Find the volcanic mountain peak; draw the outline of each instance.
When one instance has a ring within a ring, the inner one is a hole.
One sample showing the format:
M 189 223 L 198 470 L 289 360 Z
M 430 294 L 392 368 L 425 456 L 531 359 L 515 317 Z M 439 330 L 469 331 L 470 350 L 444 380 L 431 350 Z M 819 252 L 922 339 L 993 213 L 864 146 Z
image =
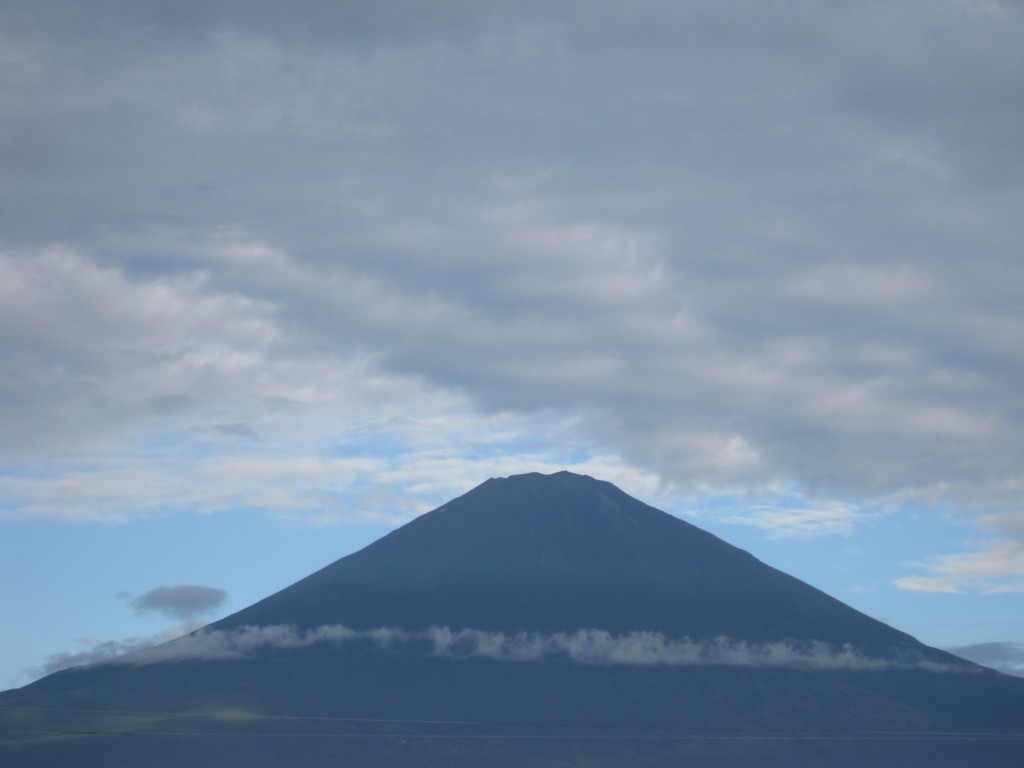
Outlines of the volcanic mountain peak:
M 249 625 L 293 625 L 307 630 L 337 624 L 362 630 L 396 626 L 411 630 L 438 627 L 505 632 L 568 632 L 597 629 L 616 633 L 652 632 L 675 638 L 727 638 L 756 643 L 787 642 L 853 645 L 872 654 L 938 654 L 905 635 L 854 610 L 690 524 L 630 497 L 612 484 L 567 472 L 548 475 L 533 473 L 490 480 L 288 588 L 216 624 L 217 629 L 231 629 Z

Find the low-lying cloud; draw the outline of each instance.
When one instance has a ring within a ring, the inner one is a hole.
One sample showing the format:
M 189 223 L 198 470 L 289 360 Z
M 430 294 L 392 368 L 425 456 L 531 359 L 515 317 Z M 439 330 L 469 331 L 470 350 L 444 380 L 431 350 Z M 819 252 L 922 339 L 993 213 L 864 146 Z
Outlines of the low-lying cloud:
M 195 626 L 190 627 L 176 627 L 152 636 L 144 637 L 133 637 L 123 640 L 114 640 L 98 642 L 83 639 L 79 641 L 89 647 L 85 650 L 76 652 L 63 652 L 51 655 L 40 668 L 28 670 L 28 674 L 36 678 L 72 667 L 134 660 L 137 654 L 143 654 L 155 648 L 163 646 L 193 630 Z
M 341 625 L 326 625 L 305 631 L 289 625 L 245 626 L 231 631 L 204 629 L 166 643 L 101 644 L 90 654 L 53 656 L 46 670 L 51 671 L 75 664 L 117 662 L 137 665 L 180 660 L 225 660 L 250 658 L 259 652 L 304 648 L 323 643 L 339 646 L 349 644 L 388 653 L 409 653 L 449 659 L 485 659 L 513 663 L 540 662 L 571 663 L 600 666 L 711 666 L 784 667 L 821 670 L 856 670 L 873 671 L 896 668 L 921 668 L 939 672 L 952 667 L 905 654 L 890 659 L 867 655 L 848 644 L 838 646 L 818 641 L 758 643 L 724 637 L 707 640 L 684 638 L 675 640 L 657 632 L 639 631 L 616 635 L 601 629 L 583 629 L 570 632 L 542 633 L 506 633 L 486 630 L 437 627 L 414 631 L 389 626 L 361 631 Z

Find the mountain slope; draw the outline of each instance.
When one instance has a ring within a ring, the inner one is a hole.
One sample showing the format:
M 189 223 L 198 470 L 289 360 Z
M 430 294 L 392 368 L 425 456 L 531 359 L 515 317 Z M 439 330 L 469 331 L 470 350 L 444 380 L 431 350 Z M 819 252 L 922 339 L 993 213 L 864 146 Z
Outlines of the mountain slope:
M 246 625 L 293 624 L 307 629 L 335 623 L 362 629 L 396 625 L 413 628 L 435 625 L 515 632 L 523 630 L 548 632 L 595 628 L 619 633 L 646 630 L 670 636 L 711 639 L 722 636 L 756 642 L 808 640 L 854 645 L 865 651 L 883 653 L 911 649 L 948 664 L 953 659 L 925 648 L 908 636 L 868 617 L 690 524 L 633 499 L 610 483 L 564 472 L 549 476 L 531 474 L 492 480 L 288 588 L 214 625 L 220 629 Z
M 0 697 L 0 761 L 5 765 L 337 765 L 699 765 L 908 766 L 920 764 L 1010 766 L 1024 765 L 1024 683 L 931 649 L 694 527 L 589 477 L 562 473 L 494 479 L 272 596 L 183 639 L 114 663 L 63 671 Z

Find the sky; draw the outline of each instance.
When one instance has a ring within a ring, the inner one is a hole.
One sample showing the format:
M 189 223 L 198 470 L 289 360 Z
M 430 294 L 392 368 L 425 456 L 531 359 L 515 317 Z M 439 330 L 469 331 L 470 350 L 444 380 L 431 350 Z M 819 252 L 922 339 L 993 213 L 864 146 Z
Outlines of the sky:
M 351 2 L 3 0 L 0 4 L 0 608 L 0 688 L 16 687 L 63 665 L 153 644 L 251 604 L 491 477 L 570 469 L 609 481 L 928 643 L 1024 674 L 1024 147 L 1024 3 L 992 0 L 833 3 L 469 0 Z

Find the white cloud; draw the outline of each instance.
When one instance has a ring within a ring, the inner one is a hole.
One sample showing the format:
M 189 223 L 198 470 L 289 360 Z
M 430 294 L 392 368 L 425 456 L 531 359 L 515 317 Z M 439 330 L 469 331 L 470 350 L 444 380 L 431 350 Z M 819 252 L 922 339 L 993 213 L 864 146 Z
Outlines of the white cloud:
M 243 659 L 268 648 L 297 649 L 320 643 L 370 643 L 380 649 L 397 653 L 421 653 L 453 659 L 486 658 L 503 662 L 563 662 L 591 665 L 660 666 L 739 666 L 823 669 L 879 670 L 906 667 L 945 671 L 954 668 L 905 654 L 885 659 L 862 654 L 850 646 L 833 646 L 819 642 L 796 643 L 754 643 L 722 637 L 711 640 L 671 639 L 655 632 L 633 632 L 617 635 L 595 629 L 549 634 L 523 632 L 514 634 L 483 630 L 434 627 L 424 630 L 406 630 L 392 626 L 359 631 L 340 625 L 327 625 L 304 631 L 290 625 L 244 626 L 232 631 L 203 629 L 161 645 L 139 642 L 98 644 L 91 652 L 76 656 L 63 654 L 52 658 L 47 666 L 48 672 L 75 663 L 104 663 L 114 661 L 133 665 L 191 659 Z
M 896 587 L 909 590 L 951 593 L 974 592 L 986 594 L 995 594 L 1007 592 L 1024 592 L 1024 543 L 1016 540 L 996 541 L 985 548 L 974 551 L 937 556 L 919 565 L 930 575 L 907 576 L 894 580 Z
M 549 473 L 565 469 L 613 481 L 629 492 L 653 500 L 663 491 L 657 476 L 612 456 L 589 455 L 581 461 L 573 457 L 580 449 L 562 444 L 560 436 L 510 416 L 468 418 L 456 415 L 437 424 L 433 418 L 374 424 L 340 425 L 333 442 L 321 442 L 316 434 L 319 425 L 311 426 L 308 445 L 265 444 L 240 449 L 228 444 L 226 453 L 197 451 L 186 435 L 175 451 L 164 450 L 150 458 L 113 457 L 100 464 L 66 466 L 63 475 L 29 474 L 0 477 L 0 498 L 7 500 L 2 516 L 12 520 L 49 519 L 82 522 L 125 523 L 137 517 L 178 512 L 209 514 L 231 509 L 251 509 L 292 521 L 325 526 L 355 523 L 398 525 L 466 491 L 487 478 L 527 472 Z M 330 458 L 324 455 L 338 450 L 355 455 Z
M 838 535 L 850 533 L 857 522 L 868 515 L 852 504 L 836 501 L 809 501 L 809 507 L 777 507 L 754 504 L 733 513 L 716 515 L 716 518 L 724 522 L 749 526 L 766 530 L 771 538 L 812 538 L 825 535 Z
M 162 646 L 195 630 L 196 625 L 184 625 L 166 630 L 156 635 L 145 637 L 135 637 L 120 641 L 102 641 L 86 639 L 79 639 L 80 644 L 87 646 L 87 650 L 76 652 L 64 652 L 51 655 L 41 668 L 29 670 L 30 676 L 36 678 L 75 666 L 84 666 L 114 662 L 119 662 L 137 652 L 143 652 Z

